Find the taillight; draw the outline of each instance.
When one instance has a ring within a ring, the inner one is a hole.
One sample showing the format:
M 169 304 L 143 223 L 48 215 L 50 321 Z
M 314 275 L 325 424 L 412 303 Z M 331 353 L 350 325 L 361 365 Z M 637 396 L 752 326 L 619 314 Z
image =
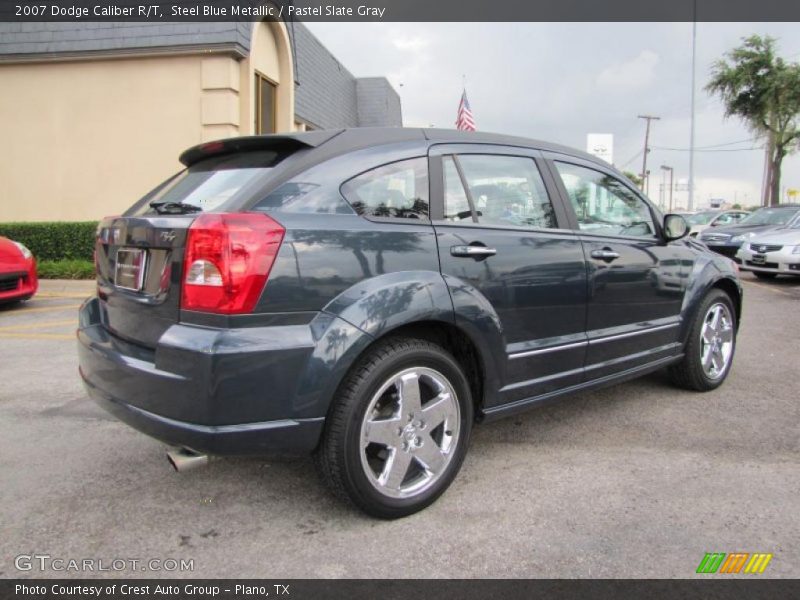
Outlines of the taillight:
M 185 256 L 181 303 L 182 309 L 228 314 L 251 313 L 263 290 L 286 230 L 279 223 L 263 213 L 209 213 L 198 216 L 189 228 Z

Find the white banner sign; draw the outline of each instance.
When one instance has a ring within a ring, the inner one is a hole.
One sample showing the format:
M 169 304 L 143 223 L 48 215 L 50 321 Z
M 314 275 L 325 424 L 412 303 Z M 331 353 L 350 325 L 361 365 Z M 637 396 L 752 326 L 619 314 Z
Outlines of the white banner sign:
M 613 134 L 603 134 L 591 133 L 587 135 L 587 152 L 595 156 L 604 160 L 610 164 L 613 164 Z

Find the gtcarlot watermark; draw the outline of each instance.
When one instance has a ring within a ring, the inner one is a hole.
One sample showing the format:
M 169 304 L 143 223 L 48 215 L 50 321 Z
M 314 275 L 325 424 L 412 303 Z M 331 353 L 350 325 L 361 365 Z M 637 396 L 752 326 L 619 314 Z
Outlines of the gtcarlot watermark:
M 174 558 L 151 558 L 147 559 L 137 558 L 75 558 L 55 557 L 48 554 L 21 554 L 15 557 L 14 564 L 16 569 L 20 571 L 63 572 L 122 572 L 126 571 L 153 572 L 194 572 L 194 559 Z

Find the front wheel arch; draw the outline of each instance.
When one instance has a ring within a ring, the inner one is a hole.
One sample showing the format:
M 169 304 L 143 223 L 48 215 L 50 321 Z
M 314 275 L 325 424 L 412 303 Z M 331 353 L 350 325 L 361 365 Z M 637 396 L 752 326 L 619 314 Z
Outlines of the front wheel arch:
M 668 370 L 671 379 L 676 386 L 693 391 L 706 392 L 718 388 L 727 378 L 732 367 L 736 346 L 736 335 L 738 325 L 734 300 L 725 290 L 712 286 L 701 299 L 688 324 L 688 333 L 682 358 Z M 705 328 L 714 309 L 721 305 L 725 306 L 725 310 L 734 322 L 723 331 L 713 324 L 710 339 Z M 723 338 L 730 344 L 729 355 L 725 358 L 717 376 L 706 371 L 713 366 L 707 360 L 712 356 L 705 353 L 709 348 L 722 359 Z M 727 332 L 727 337 L 722 336 Z
M 736 329 L 738 330 L 741 321 L 742 313 L 742 296 L 740 288 L 735 282 L 728 278 L 723 278 L 718 280 L 711 285 L 710 289 L 719 289 L 726 293 L 730 297 L 734 307 L 735 313 Z

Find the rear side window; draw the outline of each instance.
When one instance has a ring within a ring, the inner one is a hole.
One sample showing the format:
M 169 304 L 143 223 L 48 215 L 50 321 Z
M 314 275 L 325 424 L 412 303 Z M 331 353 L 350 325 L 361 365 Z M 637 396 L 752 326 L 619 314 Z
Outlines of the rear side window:
M 500 155 L 477 155 L 444 156 L 445 198 L 445 219 L 454 222 L 473 220 L 471 209 L 473 209 L 477 222 L 482 224 L 531 228 L 556 228 L 557 224 L 554 212 L 543 181 L 535 162 L 532 158 Z M 465 192 L 458 170 L 459 165 L 469 192 L 469 198 Z M 474 206 L 469 207 L 469 199 Z
M 420 157 L 381 166 L 361 174 L 343 184 L 341 188 L 342 194 L 355 211 L 360 215 L 371 218 L 429 219 L 428 169 L 426 157 Z

